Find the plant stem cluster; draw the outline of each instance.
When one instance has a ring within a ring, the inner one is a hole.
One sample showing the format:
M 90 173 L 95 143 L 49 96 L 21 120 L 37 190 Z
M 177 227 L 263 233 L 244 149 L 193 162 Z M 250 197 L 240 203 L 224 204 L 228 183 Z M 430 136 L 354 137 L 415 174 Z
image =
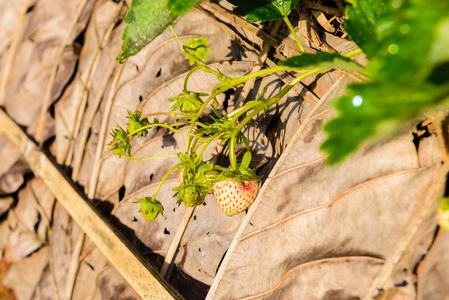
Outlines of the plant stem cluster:
M 163 207 L 156 197 L 162 185 L 172 172 L 179 172 L 180 185 L 174 189 L 179 204 L 183 203 L 189 206 L 194 206 L 202 203 L 206 195 L 212 193 L 213 184 L 228 178 L 232 178 L 239 182 L 247 180 L 261 180 L 249 167 L 251 160 L 249 143 L 243 132 L 253 118 L 261 112 L 266 111 L 281 100 L 297 83 L 311 75 L 328 70 L 328 67 L 318 67 L 306 70 L 289 66 L 281 66 L 265 69 L 236 78 L 231 78 L 217 70 L 212 69 L 203 61 L 208 59 L 207 53 L 212 50 L 206 46 L 209 39 L 197 38 L 192 37 L 184 46 L 171 28 L 182 50 L 191 65 L 196 65 L 187 73 L 181 93 L 175 97 L 168 99 L 173 105 L 170 112 L 152 113 L 144 116 L 141 111 L 128 112 L 128 121 L 126 130 L 118 126 L 112 133 L 113 140 L 109 144 L 108 151 L 112 151 L 117 155 L 140 161 L 164 157 L 178 157 L 180 162 L 171 167 L 159 183 L 152 197 L 137 199 L 136 203 L 141 203 L 141 211 L 148 222 L 155 219 L 159 213 L 163 215 Z M 301 74 L 285 86 L 276 95 L 265 99 L 266 87 L 256 100 L 248 101 L 225 116 L 219 112 L 217 96 L 249 80 L 283 71 L 294 71 Z M 135 158 L 131 156 L 130 138 L 134 136 L 146 136 L 149 129 L 154 127 L 163 127 L 173 132 L 187 135 L 185 150 L 177 155 L 167 154 L 145 158 Z M 210 94 L 202 93 L 188 90 L 188 82 L 193 72 L 201 71 L 215 75 L 221 82 L 214 87 Z M 230 166 L 227 168 L 214 164 L 210 161 L 204 161 L 203 156 L 206 150 L 214 141 L 219 141 L 221 145 L 229 146 L 229 160 Z M 202 122 L 200 118 L 208 105 L 212 108 L 214 115 L 209 123 Z M 155 117 L 151 123 L 149 117 L 168 116 L 181 120 L 174 123 L 162 123 Z M 237 161 L 236 148 L 240 145 L 246 146 L 247 151 L 240 162 Z M 305 52 L 290 23 L 288 22 L 289 27 L 293 32 L 301 51 Z M 178 127 L 188 125 L 188 131 L 181 131 Z

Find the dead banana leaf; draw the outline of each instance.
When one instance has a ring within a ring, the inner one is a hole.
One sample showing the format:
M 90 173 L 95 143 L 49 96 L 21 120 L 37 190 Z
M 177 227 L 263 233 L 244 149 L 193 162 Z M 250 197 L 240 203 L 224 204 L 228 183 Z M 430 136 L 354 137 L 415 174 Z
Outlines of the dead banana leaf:
M 51 91 L 51 96 L 49 106 L 58 98 L 71 76 L 78 58 L 73 47 L 68 47 L 62 52 L 59 58 L 57 54 L 65 37 L 70 34 L 69 42 L 73 43 L 79 33 L 83 31 L 89 19 L 93 1 L 89 1 L 72 32 L 68 32 L 80 1 L 55 1 L 38 1 L 32 8 L 32 12 L 23 25 L 22 40 L 14 56 L 11 70 L 8 76 L 8 83 L 6 87 L 4 104 L 7 111 L 20 125 L 31 126 L 28 131 L 32 135 L 36 134 L 36 128 L 43 100 L 55 59 L 61 59 Z M 44 135 L 45 139 L 52 135 L 51 118 L 49 116 Z
M 442 230 L 440 230 L 437 235 L 434 245 L 419 266 L 417 271 L 418 275 L 418 292 L 417 299 L 430 299 L 428 300 L 445 299 L 449 294 L 449 287 L 447 284 L 449 259 L 447 250 L 449 246 L 449 233 Z
M 335 167 L 325 165 L 325 156 L 317 149 L 325 137 L 320 126 L 335 113 L 328 108 L 330 100 L 341 92 L 343 79 L 339 79 L 330 89 L 299 129 L 262 188 L 261 192 L 242 223 L 228 250 L 208 295 L 208 299 L 262 298 L 267 299 L 307 299 L 312 296 L 318 299 L 361 297 L 368 295 L 377 276 L 384 275 L 388 278 L 398 274 L 385 271 L 385 266 L 396 265 L 398 250 L 407 249 L 410 242 L 408 232 L 416 226 L 422 225 L 417 217 L 435 195 L 442 188 L 433 186 L 441 175 L 441 157 L 437 143 L 423 155 L 433 157 L 426 165 L 420 165 L 411 132 L 407 132 L 390 141 L 361 149 L 354 157 Z

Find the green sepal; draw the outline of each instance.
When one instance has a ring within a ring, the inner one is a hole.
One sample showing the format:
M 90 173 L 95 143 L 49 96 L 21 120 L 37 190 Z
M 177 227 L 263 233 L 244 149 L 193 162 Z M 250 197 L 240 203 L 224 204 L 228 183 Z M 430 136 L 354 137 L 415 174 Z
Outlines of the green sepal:
M 132 111 L 132 112 L 128 110 L 128 116 L 126 117 L 130 120 L 127 124 L 127 130 L 129 134 L 137 131 L 136 135 L 139 137 L 144 136 L 145 138 L 146 134 L 147 136 L 148 130 L 140 130 L 143 127 L 150 124 L 148 120 L 148 118 L 142 118 L 142 112 L 138 110 Z
M 203 93 L 199 93 L 188 91 L 183 91 L 178 95 L 174 97 L 168 99 L 168 101 L 176 103 L 171 107 L 172 112 L 179 109 L 182 113 L 187 115 L 196 114 L 204 103 L 200 98 L 200 96 L 208 94 Z
M 109 144 L 108 142 L 106 153 L 112 151 L 112 152 L 120 157 L 126 154 L 130 155 L 130 150 L 131 148 L 129 139 L 127 131 L 126 131 L 121 127 L 117 124 L 117 128 L 112 130 L 111 135 L 113 139 Z
M 241 162 L 239 169 L 242 171 L 242 170 L 246 170 L 249 166 L 252 158 L 251 152 L 249 151 L 247 151 L 244 155 Z
M 209 40 L 208 38 L 203 38 L 203 36 L 197 39 L 195 36 L 192 36 L 190 42 L 188 39 L 186 42 L 186 46 L 183 47 L 183 50 L 186 54 L 186 59 L 189 59 L 189 63 L 191 66 L 196 62 L 196 58 L 202 61 L 210 59 L 207 53 L 213 50 L 206 46 Z
M 135 199 L 137 200 L 132 203 L 140 203 L 141 205 L 139 210 L 143 215 L 146 221 L 150 222 L 156 219 L 156 217 L 160 214 L 163 216 L 164 209 L 163 206 L 160 201 L 159 201 L 155 199 L 154 200 L 150 197 L 142 197 L 144 198 Z

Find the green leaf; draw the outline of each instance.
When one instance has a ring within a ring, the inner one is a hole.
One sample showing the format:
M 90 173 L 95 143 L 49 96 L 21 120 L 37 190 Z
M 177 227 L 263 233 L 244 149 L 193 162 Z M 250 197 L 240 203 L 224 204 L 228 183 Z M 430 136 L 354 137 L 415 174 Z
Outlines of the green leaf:
M 160 201 L 159 201 L 155 199 L 154 200 L 150 197 L 142 197 L 144 198 L 135 199 L 137 200 L 132 203 L 140 203 L 141 205 L 140 209 L 139 210 L 143 215 L 146 221 L 150 222 L 152 221 L 160 214 L 163 216 L 164 209 L 163 206 Z
M 175 14 L 180 15 L 184 14 L 190 11 L 199 1 L 195 0 L 169 0 L 168 3 L 168 7 L 171 12 Z
M 370 57 L 371 53 L 376 51 L 377 47 L 377 38 L 376 27 L 381 23 L 381 19 L 389 12 L 390 0 L 356 0 L 353 6 L 347 6 L 346 10 L 346 14 L 348 18 L 344 23 L 346 31 L 351 39 L 356 42 L 359 47 Z
M 328 138 L 320 148 L 329 153 L 328 162 L 333 163 L 341 161 L 351 152 L 358 148 L 361 143 L 374 136 L 379 137 L 384 137 L 395 133 L 398 129 L 409 125 L 409 121 L 413 120 L 422 114 L 441 105 L 447 106 L 449 101 L 449 77 L 447 70 L 449 59 L 446 46 L 448 42 L 445 31 L 448 22 L 449 1 L 433 0 L 417 0 L 405 2 L 401 7 L 390 7 L 388 13 L 383 13 L 382 22 L 373 23 L 373 30 L 376 34 L 371 37 L 372 41 L 365 43 L 365 47 L 376 44 L 377 50 L 372 50 L 370 60 L 365 71 L 372 78 L 368 83 L 348 85 L 348 94 L 336 100 L 334 104 L 339 113 L 338 117 L 324 125 L 324 129 L 328 134 Z M 356 1 L 354 8 L 356 11 L 363 1 Z
M 179 14 L 171 13 L 168 8 L 168 0 L 133 0 L 131 6 L 124 19 L 124 21 L 129 25 L 124 29 L 122 37 L 124 41 L 122 48 L 122 52 L 118 55 L 117 60 L 122 64 L 128 57 L 136 54 L 144 47 L 160 34 L 176 19 Z
M 234 10 L 234 14 L 242 15 L 246 16 L 246 21 L 250 23 L 261 21 L 275 20 L 280 18 L 287 17 L 299 1 L 300 0 L 229 0 L 229 2 L 237 6 Z
M 321 52 L 316 54 L 303 54 L 299 56 L 294 56 L 287 59 L 279 62 L 279 65 L 288 66 L 294 69 L 294 68 L 307 69 L 319 67 L 325 67 L 329 68 L 342 69 L 350 71 L 361 71 L 362 67 L 351 59 L 338 54 L 333 54 L 325 52 Z
M 209 59 L 207 53 L 213 50 L 206 46 L 209 40 L 208 38 L 204 39 L 203 36 L 197 39 L 193 36 L 192 35 L 190 42 L 188 39 L 186 42 L 187 47 L 185 47 L 186 57 L 186 59 L 189 59 L 189 64 L 192 66 L 195 62 L 195 58 L 196 58 L 202 61 Z

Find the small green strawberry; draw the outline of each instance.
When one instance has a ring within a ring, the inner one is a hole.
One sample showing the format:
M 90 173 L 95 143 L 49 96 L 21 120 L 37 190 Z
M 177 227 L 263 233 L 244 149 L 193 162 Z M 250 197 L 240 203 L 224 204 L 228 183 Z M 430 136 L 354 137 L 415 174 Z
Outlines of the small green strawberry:
M 194 186 L 185 186 L 185 187 L 181 189 L 178 195 L 178 203 L 180 199 L 186 206 L 191 207 L 199 205 L 203 203 L 205 198 L 205 195 L 199 192 L 199 190 Z
M 240 183 L 232 178 L 227 178 L 223 180 L 215 183 L 214 182 L 213 192 L 220 208 L 224 211 L 227 216 L 232 216 L 241 212 L 247 209 L 254 201 L 258 193 L 259 185 L 257 181 L 249 180 L 245 180 Z

